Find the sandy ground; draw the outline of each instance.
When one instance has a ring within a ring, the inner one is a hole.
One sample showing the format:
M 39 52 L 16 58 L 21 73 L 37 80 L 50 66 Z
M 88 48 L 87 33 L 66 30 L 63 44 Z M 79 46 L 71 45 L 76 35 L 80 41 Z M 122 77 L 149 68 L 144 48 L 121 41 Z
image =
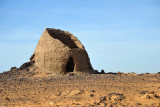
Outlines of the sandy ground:
M 86 75 L 72 76 L 50 77 L 36 77 L 32 72 L 22 71 L 11 71 L 0 74 L 0 107 L 30 107 L 160 107 L 160 74 L 133 74 L 135 73 L 127 74 L 94 74 Z

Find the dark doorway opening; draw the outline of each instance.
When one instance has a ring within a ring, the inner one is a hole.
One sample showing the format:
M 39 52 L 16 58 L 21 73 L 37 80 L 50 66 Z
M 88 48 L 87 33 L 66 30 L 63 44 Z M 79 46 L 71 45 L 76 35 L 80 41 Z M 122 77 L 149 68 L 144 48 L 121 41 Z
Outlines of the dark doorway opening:
M 74 67 L 75 65 L 72 57 L 70 57 L 66 66 L 66 73 L 71 72 L 75 71 L 74 70 Z

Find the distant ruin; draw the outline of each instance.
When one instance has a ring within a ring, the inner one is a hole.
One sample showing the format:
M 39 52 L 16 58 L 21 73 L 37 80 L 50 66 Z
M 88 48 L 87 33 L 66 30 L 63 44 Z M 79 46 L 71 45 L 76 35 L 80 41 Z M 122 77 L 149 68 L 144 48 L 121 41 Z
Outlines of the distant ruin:
M 35 66 L 39 68 L 44 72 L 50 73 L 56 75 L 61 75 L 66 74 L 70 72 L 79 73 L 77 72 L 86 73 L 93 73 L 94 71 L 91 65 L 90 60 L 86 51 L 84 47 L 78 39 L 72 34 L 67 31 L 63 31 L 59 29 L 47 28 L 46 28 L 43 33 L 39 41 L 34 53 L 30 59 L 33 63 L 34 61 L 34 66 Z

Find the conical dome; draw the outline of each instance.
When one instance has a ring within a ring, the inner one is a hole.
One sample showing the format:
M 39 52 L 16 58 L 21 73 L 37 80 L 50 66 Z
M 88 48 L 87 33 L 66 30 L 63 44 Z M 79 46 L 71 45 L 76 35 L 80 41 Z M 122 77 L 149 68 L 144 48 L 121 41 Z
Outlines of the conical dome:
M 51 73 L 57 75 L 65 74 L 69 72 L 76 72 L 89 73 L 93 73 L 93 69 L 90 62 L 88 55 L 84 47 L 78 39 L 72 34 L 66 31 L 63 31 L 59 29 L 46 28 L 43 33 L 39 41 L 32 58 L 31 60 L 34 61 L 34 65 L 38 67 L 43 71 L 49 73 Z

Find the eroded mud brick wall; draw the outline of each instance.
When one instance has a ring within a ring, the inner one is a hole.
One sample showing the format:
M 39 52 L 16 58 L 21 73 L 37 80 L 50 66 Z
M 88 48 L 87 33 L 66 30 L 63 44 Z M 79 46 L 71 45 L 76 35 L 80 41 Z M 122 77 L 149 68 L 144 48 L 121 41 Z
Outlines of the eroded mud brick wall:
M 55 74 L 65 74 L 69 72 L 76 72 L 93 73 L 93 69 L 90 62 L 88 55 L 84 47 L 78 39 L 72 34 L 66 31 L 63 31 L 59 29 L 46 28 L 48 29 L 45 29 L 39 41 L 34 53 L 34 58 L 32 59 L 35 63 L 35 66 L 39 67 L 41 69 L 45 72 L 47 72 Z

